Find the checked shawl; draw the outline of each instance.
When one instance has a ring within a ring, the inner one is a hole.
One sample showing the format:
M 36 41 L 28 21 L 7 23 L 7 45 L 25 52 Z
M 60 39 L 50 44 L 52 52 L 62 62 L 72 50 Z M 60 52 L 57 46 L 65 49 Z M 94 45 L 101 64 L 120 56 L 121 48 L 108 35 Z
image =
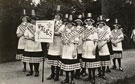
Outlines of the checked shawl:
M 23 34 L 27 28 L 28 24 L 27 22 L 22 22 L 18 27 L 19 31 L 20 30 Z
M 36 31 L 34 27 L 34 25 L 29 23 L 27 27 L 28 31 L 33 35 L 34 35 Z
M 82 39 L 87 39 L 89 35 L 90 36 L 92 33 L 93 35 L 96 31 L 96 28 L 92 26 L 89 30 L 87 27 L 84 31 L 84 38 Z
M 105 27 L 104 26 L 104 30 L 103 31 L 99 31 L 99 29 L 97 29 L 98 36 L 98 40 L 103 41 L 104 40 L 108 40 L 110 38 L 106 38 L 109 33 L 109 29 Z
M 65 29 L 62 33 L 62 38 L 61 36 L 62 41 L 66 44 L 67 44 L 69 43 L 81 34 L 79 32 L 81 31 L 78 31 L 75 29 L 74 28 L 72 29 L 67 28 L 67 25 Z M 71 30 L 71 32 L 68 32 L 67 29 Z
M 120 35 L 121 36 L 123 34 L 122 29 L 123 28 L 119 29 L 118 29 L 117 33 L 114 28 L 114 30 L 112 30 L 112 38 L 114 39 L 118 39 Z
M 59 29 L 62 25 L 62 21 L 61 20 L 59 21 L 55 21 L 54 31 L 57 32 L 59 31 Z

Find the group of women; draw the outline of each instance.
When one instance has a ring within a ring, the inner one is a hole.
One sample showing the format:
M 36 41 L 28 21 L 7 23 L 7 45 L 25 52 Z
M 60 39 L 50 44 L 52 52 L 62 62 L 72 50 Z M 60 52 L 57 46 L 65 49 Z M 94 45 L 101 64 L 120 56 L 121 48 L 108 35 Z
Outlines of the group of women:
M 112 58 L 113 60 L 113 69 L 117 69 L 116 64 L 116 59 L 118 60 L 119 68 L 120 71 L 124 71 L 123 70 L 121 66 L 122 50 L 122 41 L 124 38 L 123 34 L 122 29 L 118 23 L 118 19 L 116 19 L 114 25 L 114 29 L 111 31 L 110 27 L 106 25 L 106 23 L 101 14 L 96 24 L 92 18 L 92 14 L 91 13 L 87 13 L 85 18 L 81 16 L 83 14 L 79 14 L 77 18 L 73 19 L 73 15 L 71 14 L 67 14 L 63 15 L 60 13 L 56 13 L 54 16 L 54 36 L 53 43 L 48 43 L 48 48 L 47 63 L 51 65 L 51 73 L 47 80 L 51 80 L 58 81 L 60 72 L 62 73 L 64 70 L 65 74 L 65 79 L 60 83 L 65 84 L 75 84 L 74 79 L 75 78 L 80 80 L 80 76 L 85 76 L 87 69 L 89 74 L 85 81 L 90 81 L 94 84 L 95 84 L 95 74 L 96 68 L 98 71 L 98 75 L 96 76 L 106 79 L 105 72 L 105 70 L 110 71 L 109 67 L 111 63 L 110 59 Z M 19 36 L 18 49 L 17 58 L 21 58 L 22 61 L 24 65 L 24 70 L 22 71 L 26 71 L 26 62 L 28 62 L 30 66 L 30 72 L 26 75 L 29 76 L 33 75 L 33 65 L 35 68 L 35 77 L 39 77 L 39 64 L 42 60 L 43 52 L 47 52 L 43 50 L 40 42 L 37 42 L 34 40 L 36 32 L 35 31 L 36 27 L 35 26 L 36 19 L 33 15 L 30 22 L 27 20 L 29 20 L 28 16 L 24 16 L 22 19 L 23 22 L 18 26 L 17 33 L 18 38 Z M 110 55 L 113 51 L 113 55 L 111 57 Z

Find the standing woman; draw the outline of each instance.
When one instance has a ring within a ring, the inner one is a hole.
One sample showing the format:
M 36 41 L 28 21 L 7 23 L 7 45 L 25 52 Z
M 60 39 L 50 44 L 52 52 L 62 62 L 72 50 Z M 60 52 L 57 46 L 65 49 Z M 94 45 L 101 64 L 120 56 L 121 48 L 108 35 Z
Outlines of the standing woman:
M 79 33 L 80 37 L 82 36 L 82 33 L 84 30 L 82 18 L 82 17 L 81 13 L 76 20 L 73 21 L 77 24 L 76 25 L 75 28 L 78 33 Z M 80 38 L 79 44 L 77 50 L 77 58 L 81 65 L 81 63 L 82 59 L 81 61 L 82 57 L 82 44 L 83 44 L 81 39 Z M 76 79 L 80 79 L 80 69 L 78 69 L 77 71 L 76 69 L 75 77 Z
M 69 17 L 69 20 L 66 26 L 65 27 L 64 31 L 62 33 L 62 40 L 63 44 L 62 53 L 61 59 L 62 57 L 61 64 L 61 69 L 65 71 L 66 73 L 66 79 L 60 83 L 64 84 L 69 83 L 71 84 L 74 84 L 74 70 L 80 69 L 80 64 L 77 59 L 77 47 L 79 40 L 79 33 L 77 32 L 76 31 L 73 25 L 75 23 L 71 22 L 73 21 L 72 16 L 71 14 Z M 71 80 L 69 79 L 69 75 L 71 72 Z
M 114 29 L 112 31 L 112 41 L 111 39 L 112 43 L 113 48 L 112 46 L 113 50 L 114 53 L 112 57 L 113 61 L 113 65 L 112 69 L 116 69 L 117 68 L 116 65 L 116 59 L 118 62 L 119 66 L 119 70 L 122 71 L 123 71 L 122 67 L 121 66 L 122 52 L 123 51 L 122 46 L 122 40 L 124 40 L 124 36 L 122 31 L 122 27 L 121 29 L 120 26 L 118 23 L 118 19 L 115 19 Z
M 22 60 L 24 52 L 25 45 L 26 43 L 26 39 L 24 37 L 24 33 L 27 28 L 29 18 L 30 17 L 26 16 L 26 11 L 24 8 L 23 12 L 23 16 L 20 18 L 22 19 L 22 23 L 17 27 L 17 31 L 16 32 L 17 36 L 19 39 L 18 44 L 18 48 L 16 56 L 17 61 L 18 60 Z M 23 67 L 24 65 L 23 72 L 27 71 L 26 70 L 26 62 L 23 62 Z
M 59 77 L 59 73 L 60 69 L 59 64 L 61 53 L 62 49 L 61 51 L 62 45 L 62 41 L 60 36 L 61 34 L 59 31 L 60 27 L 61 29 L 62 23 L 62 19 L 61 21 L 62 17 L 62 14 L 60 13 L 56 13 L 56 14 L 54 18 L 55 23 L 54 26 L 55 24 L 54 29 L 54 38 L 53 43 L 51 43 L 49 44 L 48 55 L 48 64 L 52 65 L 51 66 L 51 75 L 46 79 L 48 80 L 55 79 L 53 80 L 58 81 Z M 55 72 L 56 70 L 56 74 Z
M 25 38 L 26 39 L 27 39 L 25 48 L 25 52 L 23 60 L 24 62 L 28 62 L 29 63 L 30 71 L 26 76 L 30 76 L 33 75 L 33 66 L 35 70 L 35 77 L 38 77 L 39 75 L 39 63 L 42 62 L 43 57 L 42 54 L 42 50 L 41 43 L 40 42 L 36 42 L 35 40 L 36 22 L 35 12 L 33 9 L 32 12 L 31 22 L 28 26 L 27 29 L 24 34 Z
M 105 68 L 111 64 L 110 61 L 110 54 L 109 49 L 107 43 L 108 42 L 110 41 L 111 33 L 111 32 L 110 28 L 106 26 L 105 22 L 103 21 L 103 17 L 102 14 L 99 18 L 99 22 L 97 23 L 97 27 L 98 39 L 98 43 L 99 57 L 101 62 L 101 66 L 102 67 L 98 68 L 99 73 L 98 76 L 104 78 L 102 79 L 106 79 L 105 72 Z
M 94 21 L 95 22 L 91 17 L 91 13 L 88 13 L 87 19 L 84 20 L 86 21 L 84 21 L 86 25 L 85 24 L 85 29 L 83 33 L 83 51 L 82 55 L 83 67 L 86 67 L 84 68 L 88 69 L 89 74 L 88 78 L 85 79 L 85 81 L 90 81 L 94 84 L 95 84 L 95 69 L 99 67 L 100 67 L 100 63 L 97 59 L 96 56 L 96 52 L 98 37 L 96 30 L 96 29 L 93 25 Z
M 133 42 L 133 48 L 135 48 L 135 27 L 132 31 L 131 36 L 132 37 L 130 37 Z

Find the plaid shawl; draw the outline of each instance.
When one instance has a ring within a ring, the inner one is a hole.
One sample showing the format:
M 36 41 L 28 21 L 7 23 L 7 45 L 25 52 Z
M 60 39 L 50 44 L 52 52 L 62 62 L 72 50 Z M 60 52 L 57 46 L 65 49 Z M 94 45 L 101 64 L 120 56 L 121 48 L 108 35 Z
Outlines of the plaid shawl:
M 117 33 L 115 30 L 116 29 L 112 30 L 112 38 L 114 39 L 118 39 L 119 36 L 123 34 L 122 29 L 118 29 Z
M 109 32 L 107 28 L 104 28 L 104 31 L 99 31 L 99 29 L 97 29 L 98 36 L 98 40 L 107 40 L 109 39 L 105 37 L 109 34 Z
M 28 23 L 26 23 L 22 22 L 18 27 L 21 32 L 24 33 L 28 25 Z
M 32 35 L 34 35 L 36 31 L 34 28 L 34 25 L 32 24 L 28 24 L 27 28 Z
M 96 31 L 95 27 L 93 27 L 89 29 L 87 27 L 84 31 L 84 39 L 87 39 L 89 35 L 90 36 L 92 33 L 93 35 Z
M 62 26 L 62 21 L 61 20 L 56 24 L 55 22 L 54 31 L 57 32 L 58 32 L 60 27 Z
M 68 32 L 65 30 L 69 28 L 66 27 L 64 31 L 62 33 L 62 37 L 61 37 L 63 42 L 67 44 L 71 42 L 71 40 L 73 40 L 77 37 L 79 37 L 81 31 L 79 30 L 78 32 L 77 30 L 73 28 L 74 29 L 70 29 L 71 31 L 72 32 Z

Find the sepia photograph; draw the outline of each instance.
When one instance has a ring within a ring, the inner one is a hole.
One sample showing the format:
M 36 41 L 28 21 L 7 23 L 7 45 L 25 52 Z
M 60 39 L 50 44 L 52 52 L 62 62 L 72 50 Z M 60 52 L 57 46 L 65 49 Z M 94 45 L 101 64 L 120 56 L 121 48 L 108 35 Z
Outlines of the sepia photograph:
M 135 84 L 135 0 L 0 0 L 0 84 Z

